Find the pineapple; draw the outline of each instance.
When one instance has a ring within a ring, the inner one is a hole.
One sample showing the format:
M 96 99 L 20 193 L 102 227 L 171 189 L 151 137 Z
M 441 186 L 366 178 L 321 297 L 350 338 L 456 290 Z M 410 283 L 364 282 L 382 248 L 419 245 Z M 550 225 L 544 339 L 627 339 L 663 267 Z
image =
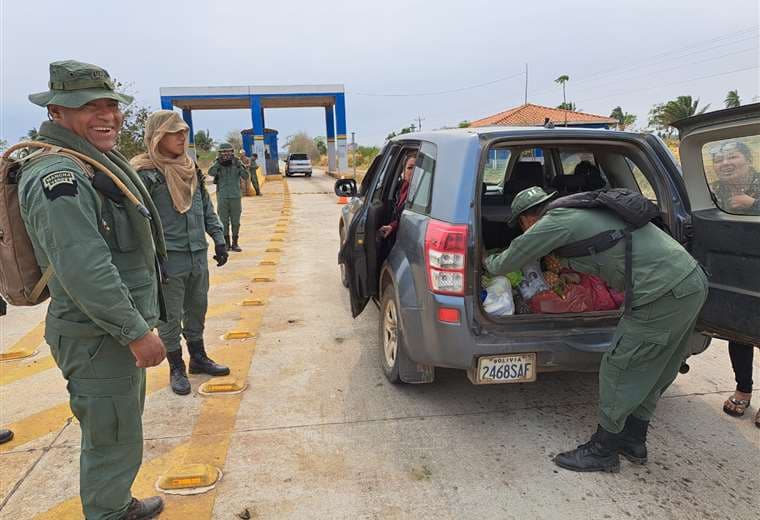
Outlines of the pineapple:
M 553 273 L 559 274 L 562 267 L 560 262 L 558 258 L 554 255 L 549 254 L 543 258 L 544 264 L 546 271 Z

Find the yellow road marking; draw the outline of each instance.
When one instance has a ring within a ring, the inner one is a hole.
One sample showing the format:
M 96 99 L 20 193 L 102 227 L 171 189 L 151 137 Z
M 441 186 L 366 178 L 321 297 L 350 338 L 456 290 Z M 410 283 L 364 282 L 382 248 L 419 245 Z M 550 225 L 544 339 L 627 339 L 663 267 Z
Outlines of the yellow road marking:
M 4 362 L 0 367 L 0 386 L 8 384 L 28 376 L 53 367 L 55 363 L 50 355 L 24 361 L 20 360 L 15 362 Z M 45 321 L 39 323 L 8 349 L 11 350 L 35 350 L 44 340 Z

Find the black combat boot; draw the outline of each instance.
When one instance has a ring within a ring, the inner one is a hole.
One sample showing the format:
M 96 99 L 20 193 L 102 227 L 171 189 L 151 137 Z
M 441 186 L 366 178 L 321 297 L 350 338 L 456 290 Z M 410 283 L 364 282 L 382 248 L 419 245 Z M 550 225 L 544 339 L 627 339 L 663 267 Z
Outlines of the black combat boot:
M 239 247 L 238 242 L 238 237 L 237 235 L 233 235 L 232 240 L 232 244 L 230 248 L 231 251 L 240 252 L 243 250 Z
M 649 424 L 649 421 L 643 420 L 631 415 L 627 417 L 624 429 L 620 435 L 620 440 L 618 446 L 618 453 L 622 455 L 631 462 L 637 464 L 646 464 L 647 460 L 647 452 L 646 441 Z
M 590 441 L 573 450 L 558 454 L 554 459 L 555 464 L 565 469 L 580 472 L 592 472 L 596 471 L 609 472 L 618 472 L 620 468 L 619 456 L 617 452 L 620 434 L 613 434 L 598 426 L 597 432 L 593 434 Z
M 203 340 L 196 341 L 188 341 L 187 346 L 190 354 L 189 371 L 192 374 L 204 373 L 214 376 L 224 376 L 229 375 L 230 371 L 228 367 L 216 363 L 207 356 L 205 350 Z
M 14 434 L 11 430 L 5 429 L 0 429 L 0 444 L 3 444 L 9 442 L 13 439 L 14 435 Z
M 191 386 L 187 376 L 186 368 L 182 356 L 182 352 L 181 349 L 173 352 L 167 352 L 167 357 L 170 367 L 170 383 L 173 393 L 180 395 L 188 395 L 191 391 Z
M 162 498 L 158 496 L 154 496 L 141 500 L 139 500 L 133 497 L 131 502 L 125 514 L 121 518 L 124 520 L 147 520 L 155 518 L 162 512 L 164 505 Z
M 230 236 L 229 235 L 225 235 L 224 237 L 228 252 L 230 249 L 231 244 L 230 240 Z

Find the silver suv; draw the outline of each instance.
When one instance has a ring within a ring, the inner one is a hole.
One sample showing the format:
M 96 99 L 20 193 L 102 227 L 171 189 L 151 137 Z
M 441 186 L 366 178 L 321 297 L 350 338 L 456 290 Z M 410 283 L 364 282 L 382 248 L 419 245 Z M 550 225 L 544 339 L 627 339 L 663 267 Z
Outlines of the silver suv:
M 295 174 L 303 174 L 307 177 L 312 176 L 312 164 L 308 155 L 304 153 L 293 153 L 295 154 L 290 154 L 286 160 L 285 176 L 291 176 Z
M 657 136 L 604 130 L 561 128 L 477 128 L 401 135 L 389 141 L 370 167 L 360 186 L 350 179 L 336 181 L 335 194 L 354 197 L 343 210 L 339 224 L 341 247 L 339 256 L 344 284 L 349 288 L 352 316 L 358 316 L 371 298 L 379 305 L 380 358 L 384 373 L 391 382 L 427 383 L 434 380 L 435 367 L 463 369 L 474 384 L 534 381 L 540 372 L 563 370 L 596 371 L 621 315 L 620 310 L 577 314 L 528 314 L 493 317 L 485 312 L 481 303 L 481 249 L 504 248 L 520 232 L 506 225 L 513 196 L 526 187 L 539 186 L 565 193 L 595 189 L 601 185 L 638 190 L 657 204 L 661 212 L 655 223 L 688 248 L 710 274 L 710 293 L 692 340 L 692 355 L 706 349 L 710 336 L 760 344 L 760 192 L 754 208 L 740 210 L 727 204 L 718 189 L 720 150 L 736 148 L 737 141 L 760 163 L 760 103 L 693 117 L 675 124 L 681 133 L 680 154 L 684 173 L 664 143 Z M 378 228 L 391 220 L 397 202 L 403 158 L 416 153 L 416 165 L 394 241 L 378 240 Z M 595 178 L 575 175 L 583 160 L 599 171 Z M 483 376 L 480 369 L 496 364 L 503 368 Z

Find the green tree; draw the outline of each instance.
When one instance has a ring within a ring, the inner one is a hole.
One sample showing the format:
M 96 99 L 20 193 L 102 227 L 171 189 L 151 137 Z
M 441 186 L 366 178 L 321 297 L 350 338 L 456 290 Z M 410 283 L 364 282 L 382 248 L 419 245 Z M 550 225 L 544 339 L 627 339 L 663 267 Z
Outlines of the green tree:
M 38 137 L 38 131 L 36 127 L 31 129 L 27 132 L 27 134 L 21 139 L 32 140 L 36 140 Z
M 202 151 L 206 152 L 210 151 L 214 144 L 214 142 L 210 135 L 210 133 L 207 129 L 206 131 L 200 130 L 195 133 L 194 137 L 194 141 L 196 149 Z
M 636 120 L 635 114 L 625 113 L 619 105 L 612 110 L 611 115 L 609 116 L 617 120 L 617 126 L 619 130 L 624 130 L 628 127 L 632 126 Z
M 674 129 L 670 125 L 675 121 L 703 113 L 709 108 L 709 104 L 699 109 L 699 99 L 694 99 L 690 96 L 678 96 L 675 100 L 671 100 L 667 102 L 654 105 L 649 113 L 649 126 L 655 130 L 657 134 L 664 138 L 671 138 L 674 134 Z
M 322 136 L 318 136 L 313 139 L 314 144 L 318 151 L 320 155 L 326 155 L 328 150 L 327 151 L 327 147 L 326 138 Z
M 230 130 L 226 135 L 225 142 L 226 142 L 233 146 L 234 152 L 237 154 L 243 147 L 241 131 L 239 130 Z
M 562 75 L 555 79 L 555 83 L 559 84 L 562 86 L 563 98 L 563 105 L 567 105 L 566 94 L 566 84 L 569 80 L 571 78 L 567 75 Z
M 741 106 L 741 101 L 737 90 L 730 90 L 727 94 L 725 100 L 725 104 L 726 108 L 735 108 Z
M 119 134 L 117 145 L 117 149 L 128 159 L 146 151 L 144 140 L 144 133 L 145 127 L 150 111 L 149 107 L 133 102 L 133 103 L 122 107 L 124 121 Z M 114 78 L 115 87 L 117 91 L 128 94 L 132 91 L 132 84 L 125 84 Z
M 458 123 L 458 128 L 466 128 L 470 127 L 470 123 L 471 124 L 469 120 L 463 120 Z
M 7 141 L 4 139 L 0 139 L 0 152 L 4 151 L 7 147 Z
M 564 102 L 559 105 L 556 107 L 562 110 L 573 111 L 577 110 L 576 109 L 576 105 L 572 102 Z
M 314 141 L 307 133 L 302 131 L 290 136 L 289 137 L 285 146 L 288 150 L 288 154 L 299 153 L 304 153 L 308 154 L 311 160 L 315 161 L 319 159 L 320 155 L 318 148 Z

